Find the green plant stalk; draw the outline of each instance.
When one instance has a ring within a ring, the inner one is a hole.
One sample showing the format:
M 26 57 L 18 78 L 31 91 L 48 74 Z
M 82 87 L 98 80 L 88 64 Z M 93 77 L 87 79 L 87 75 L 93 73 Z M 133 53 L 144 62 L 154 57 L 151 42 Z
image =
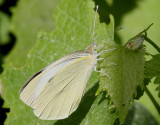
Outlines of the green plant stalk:
M 144 89 L 147 94 L 154 105 L 160 115 L 160 107 L 150 92 L 146 86 L 144 86 Z
M 160 48 L 150 39 L 146 36 L 144 34 L 144 39 L 149 43 L 160 53 Z

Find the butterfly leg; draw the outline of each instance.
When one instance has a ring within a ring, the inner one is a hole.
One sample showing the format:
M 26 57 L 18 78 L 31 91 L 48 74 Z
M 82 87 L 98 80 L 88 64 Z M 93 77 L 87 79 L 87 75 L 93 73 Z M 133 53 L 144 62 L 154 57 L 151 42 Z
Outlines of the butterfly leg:
M 112 64 L 116 66 L 117 64 L 110 62 L 103 58 L 98 58 L 97 61 L 102 60 L 106 61 L 107 63 Z
M 103 74 L 109 78 L 110 79 L 112 78 L 107 74 L 102 71 L 98 71 L 96 65 L 94 68 L 95 73 L 96 72 L 98 72 Z
M 112 48 L 114 49 L 104 50 L 102 51 L 96 55 L 97 57 L 101 55 L 102 53 L 110 51 L 117 49 L 118 48 Z
M 102 60 L 106 60 L 103 58 L 98 58 L 97 61 Z

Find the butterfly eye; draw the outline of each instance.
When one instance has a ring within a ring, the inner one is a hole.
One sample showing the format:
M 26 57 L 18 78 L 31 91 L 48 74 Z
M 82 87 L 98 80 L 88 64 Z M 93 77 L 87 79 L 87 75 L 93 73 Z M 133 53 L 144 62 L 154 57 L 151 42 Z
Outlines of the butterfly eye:
M 93 47 L 94 52 L 97 48 L 97 46 L 94 42 Z

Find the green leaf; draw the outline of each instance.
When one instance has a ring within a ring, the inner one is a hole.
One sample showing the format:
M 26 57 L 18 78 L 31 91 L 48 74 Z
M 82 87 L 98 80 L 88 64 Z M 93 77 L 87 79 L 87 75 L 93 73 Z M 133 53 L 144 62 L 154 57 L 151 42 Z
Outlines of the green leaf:
M 10 21 L 8 15 L 7 15 L 1 11 L 0 12 L 0 45 L 2 45 L 8 42 L 9 40 L 9 35 L 10 25 Z
M 160 54 L 156 54 L 158 55 L 152 55 L 152 59 L 148 61 L 146 61 L 145 66 L 145 78 L 149 78 L 150 79 L 157 76 L 160 76 L 160 69 L 159 71 L 160 67 L 160 62 L 159 64 L 160 60 Z
M 41 1 L 31 0 L 19 0 L 16 7 L 11 9 L 13 13 L 11 21 L 12 31 L 16 38 L 16 43 L 13 49 L 10 53 L 6 59 L 6 62 L 12 62 L 15 66 L 19 67 L 25 64 L 26 60 L 26 56 L 30 49 L 34 46 L 36 41 L 36 37 L 37 33 L 41 30 L 50 31 L 54 29 L 53 14 L 54 11 L 57 4 L 58 0 L 48 0 L 47 2 L 42 0 Z M 16 56 L 16 60 L 15 58 Z
M 139 87 L 143 88 L 143 82 L 144 62 L 144 53 L 145 55 L 144 47 L 142 47 L 136 51 L 129 50 L 124 48 L 125 47 L 120 46 L 116 45 L 118 46 L 115 46 L 116 50 L 108 52 L 101 56 L 101 57 L 107 59 L 102 62 L 101 62 L 99 66 L 104 73 L 108 74 L 111 78 L 111 79 L 101 74 L 99 91 L 107 91 L 107 94 L 111 99 L 115 108 L 117 108 L 117 111 L 119 115 L 121 125 L 123 123 L 130 107 L 130 104 L 133 100 L 134 96 L 136 96 L 137 95 L 136 90 L 137 86 L 141 86 Z M 113 63 L 107 63 L 107 61 L 111 62 Z
M 4 71 L 1 76 L 1 80 L 3 85 L 2 90 L 2 96 L 5 101 L 4 107 L 10 107 L 10 112 L 4 124 L 16 124 L 14 125 L 21 124 L 48 124 L 59 123 L 55 121 L 40 120 L 33 114 L 33 110 L 22 102 L 19 97 L 19 91 L 26 81 L 30 77 L 44 67 L 48 65 L 58 59 L 72 52 L 79 50 L 83 50 L 91 43 L 94 24 L 94 20 L 95 12 L 93 11 L 94 3 L 91 1 L 86 1 L 80 0 L 74 1 L 70 0 L 66 1 L 67 0 L 61 0 L 58 5 L 54 15 L 55 23 L 55 28 L 53 32 L 40 32 L 38 35 L 38 39 L 36 44 L 30 53 L 29 51 L 27 63 L 23 68 L 18 69 L 9 64 L 4 64 Z M 108 105 L 108 100 L 101 101 L 99 105 L 99 100 L 103 97 L 100 95 L 95 98 L 94 94 L 97 88 L 94 87 L 94 83 L 98 80 L 97 76 L 94 72 L 87 86 L 86 93 L 87 98 L 84 98 L 81 103 L 79 109 L 74 113 L 80 116 L 84 117 L 77 117 L 73 115 L 71 116 L 71 120 L 74 121 L 78 119 L 78 123 L 85 123 L 89 120 L 90 123 L 93 123 L 90 120 L 98 118 L 102 120 L 101 123 L 104 123 L 108 119 L 108 124 L 113 123 L 116 117 L 116 113 L 112 114 L 109 110 Z M 113 35 L 114 24 L 113 17 L 111 17 L 111 21 L 110 25 L 106 26 L 105 24 L 100 24 L 97 16 L 96 23 L 95 33 L 93 41 L 94 41 L 108 33 L 113 33 L 105 38 L 110 39 Z M 95 115 L 91 115 L 95 111 L 100 111 L 95 113 Z M 90 99 L 89 101 L 88 96 L 91 96 Z M 84 111 L 80 109 L 84 107 Z M 108 29 L 105 28 L 108 27 Z M 113 44 L 113 42 L 110 43 Z
M 132 124 L 137 125 L 158 125 L 158 122 L 156 120 L 148 110 L 143 107 L 145 106 L 143 106 L 139 103 L 136 101 L 132 106 L 128 113 L 128 114 L 124 123 L 124 125 L 134 125 Z
M 98 96 L 92 105 L 89 111 L 84 119 L 81 124 L 84 125 L 84 124 L 93 125 L 112 125 L 114 122 L 117 117 L 118 119 L 118 116 L 115 111 L 116 110 L 111 110 L 110 107 L 109 103 L 109 99 L 104 96 L 104 95 L 101 94 L 99 95 Z
M 160 67 L 160 62 L 159 64 L 160 60 L 160 54 L 156 54 L 158 55 L 152 55 L 152 59 L 148 61 L 146 61 L 145 68 L 145 77 L 149 79 L 153 79 L 151 78 L 156 77 L 155 81 L 153 82 L 156 84 L 158 84 L 158 87 L 155 89 L 159 92 L 158 95 L 160 98 L 160 69 L 159 71 Z
M 160 76 L 156 77 L 156 78 L 154 82 L 154 84 L 158 84 L 158 87 L 155 89 L 159 92 L 158 95 L 159 99 L 160 97 Z

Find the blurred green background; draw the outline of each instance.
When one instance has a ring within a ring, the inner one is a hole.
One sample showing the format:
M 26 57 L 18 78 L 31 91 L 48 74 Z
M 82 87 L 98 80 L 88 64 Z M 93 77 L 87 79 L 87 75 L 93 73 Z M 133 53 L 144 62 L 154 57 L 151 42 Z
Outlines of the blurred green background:
M 37 37 L 37 33 L 42 30 L 46 31 L 50 31 L 54 29 L 54 25 L 53 14 L 57 4 L 59 0 L 49 0 L 45 1 L 41 0 L 0 0 L 0 65 L 6 63 L 10 62 L 16 67 L 20 67 L 24 65 L 26 61 L 26 56 L 28 52 L 34 45 Z M 159 15 L 160 10 L 159 6 L 160 4 L 160 0 L 123 0 L 119 1 L 113 0 L 94 0 L 96 5 L 98 4 L 100 6 L 99 9 L 100 21 L 109 24 L 109 14 L 113 14 L 115 21 L 115 29 L 123 26 L 123 29 L 115 33 L 115 39 L 117 43 L 124 45 L 127 41 L 129 39 L 134 36 L 145 28 L 152 23 L 155 24 L 149 29 L 148 33 L 148 37 L 152 40 L 160 47 L 160 41 L 159 43 L 160 37 L 159 33 L 160 31 L 160 13 Z M 159 115 L 152 103 L 145 92 L 142 98 L 138 101 L 145 106 L 159 122 L 160 123 Z M 158 92 L 154 89 L 158 86 L 152 83 L 147 86 L 159 104 L 160 106 L 160 100 L 158 97 Z M 0 111 L 1 117 L 0 119 L 3 123 L 5 116 L 5 112 L 9 112 L 9 109 L 2 109 L 3 100 L 1 98 L 0 105 Z M 158 52 L 150 45 L 146 42 L 143 43 L 146 45 L 146 51 L 152 54 L 157 54 Z M 0 66 L 0 72 L 4 71 L 1 66 Z M 147 56 L 147 61 L 149 58 Z

